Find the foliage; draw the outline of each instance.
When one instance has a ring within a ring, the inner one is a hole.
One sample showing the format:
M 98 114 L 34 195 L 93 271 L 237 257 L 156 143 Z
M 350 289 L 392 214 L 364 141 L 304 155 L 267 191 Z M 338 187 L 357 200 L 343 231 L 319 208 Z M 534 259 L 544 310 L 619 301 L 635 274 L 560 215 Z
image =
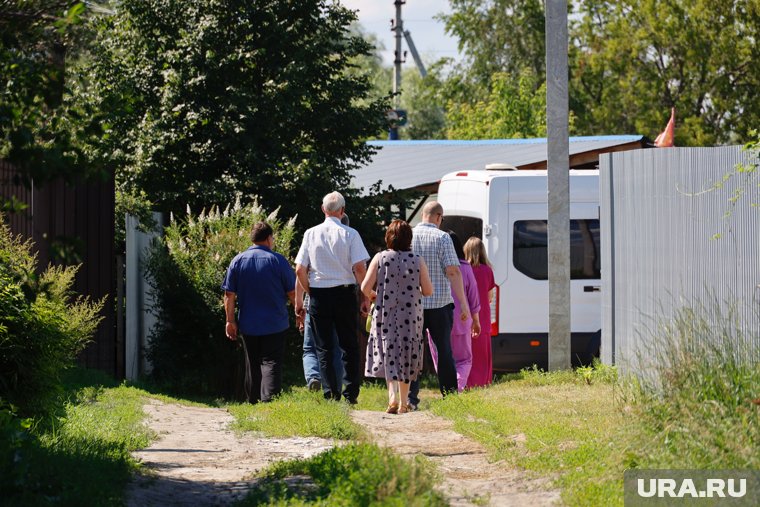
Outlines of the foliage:
M 756 0 L 682 0 L 663 3 L 655 0 L 627 0 L 619 2 L 590 0 L 569 3 L 570 15 L 569 93 L 571 114 L 575 117 L 574 131 L 581 135 L 640 133 L 654 138 L 666 124 L 672 107 L 676 109 L 676 145 L 697 146 L 746 141 L 760 120 L 760 103 L 754 98 L 760 82 L 760 74 L 752 70 L 760 57 L 760 3 Z M 492 118 L 485 111 L 496 85 L 492 78 L 502 73 L 515 79 L 525 73 L 532 76 L 534 94 L 545 82 L 545 27 L 543 3 L 537 0 L 451 0 L 451 14 L 442 16 L 448 32 L 458 38 L 465 58 L 441 84 L 439 93 L 446 99 L 448 137 L 471 133 L 478 136 L 497 135 L 484 127 Z M 525 106 L 531 94 L 517 95 L 514 90 L 505 90 L 509 98 Z M 535 130 L 515 129 L 513 135 L 534 135 Z
M 450 0 L 451 14 L 441 16 L 448 33 L 458 38 L 460 50 L 465 55 L 465 63 L 457 74 L 466 82 L 474 84 L 476 89 L 486 92 L 492 85 L 492 76 L 497 73 L 518 76 L 526 71 L 537 78 L 537 84 L 543 83 L 545 72 L 545 39 L 543 2 L 539 0 Z
M 40 275 L 35 274 L 36 258 L 31 252 L 31 242 L 14 237 L 0 215 L 0 397 L 19 407 L 21 413 L 41 413 L 60 391 L 60 377 L 63 371 L 73 365 L 75 359 L 91 338 L 101 319 L 99 314 L 105 301 L 92 301 L 88 298 L 74 297 L 71 290 L 78 266 L 62 267 L 50 266 Z
M 444 79 L 441 74 L 445 63 L 441 62 L 432 66 L 424 78 L 420 76 L 417 69 L 407 69 L 403 74 L 403 84 L 400 99 L 401 108 L 407 111 L 408 122 L 406 126 L 399 128 L 400 137 L 406 139 L 445 139 L 445 127 L 446 117 L 444 107 L 445 102 L 440 90 Z
M 402 506 L 444 506 L 446 502 L 441 494 L 433 489 L 437 482 L 430 463 L 421 458 L 407 462 L 390 450 L 367 444 L 351 444 L 334 448 L 311 458 L 276 463 L 261 473 L 259 484 L 240 505 L 302 505 L 316 503 L 322 505 Z M 285 480 L 290 477 L 307 475 L 314 482 L 312 487 L 300 489 L 291 488 Z
M 448 125 L 447 136 L 451 139 L 490 139 L 546 137 L 546 92 L 545 83 L 537 84 L 535 77 L 524 71 L 517 79 L 504 73 L 497 73 L 492 76 L 490 92 L 487 97 L 474 103 L 468 102 L 456 103 L 450 100 L 446 116 Z
M 756 91 L 760 85 L 760 75 L 753 70 L 760 56 L 760 4 L 755 0 L 685 0 L 664 3 L 653 0 L 628 0 L 619 2 L 595 1 L 580 2 L 580 12 L 571 29 L 574 50 L 571 56 L 571 106 L 578 118 L 578 129 L 585 134 L 639 132 L 654 137 L 666 124 L 672 106 L 677 114 L 676 145 L 702 146 L 748 139 L 749 130 L 760 122 L 760 104 L 756 99 Z
M 22 489 L 25 485 L 27 475 L 29 471 L 29 462 L 27 457 L 32 446 L 32 439 L 29 431 L 32 424 L 32 419 L 20 419 L 15 413 L 13 407 L 0 406 L 0 473 L 0 490 L 4 492 L 4 496 L 9 492 Z
M 256 201 L 243 207 L 238 200 L 221 211 L 217 206 L 196 216 L 190 212 L 182 219 L 172 218 L 171 224 L 165 229 L 165 238 L 152 249 L 147 265 L 158 321 L 150 338 L 148 356 L 153 366 L 153 377 L 174 392 L 235 396 L 238 383 L 234 373 L 239 369 L 242 352 L 225 337 L 225 321 L 221 285 L 230 262 L 235 255 L 251 246 L 250 230 L 253 224 L 264 219 L 272 226 L 275 234 L 275 250 L 289 258 L 294 234 L 294 219 L 283 222 L 276 211 L 268 215 Z
M 39 186 L 59 176 L 71 180 L 78 176 L 96 173 L 98 166 L 91 164 L 87 154 L 87 146 L 100 141 L 106 135 L 99 111 L 78 98 L 71 90 L 76 84 L 77 74 L 71 72 L 67 63 L 78 59 L 87 36 L 81 25 L 87 11 L 83 2 L 67 0 L 3 0 L 0 4 L 2 11 L 0 18 L 0 159 L 9 162 L 18 172 L 18 182 L 29 188 L 32 181 Z
M 697 304 L 681 308 L 672 319 L 662 322 L 658 329 L 652 331 L 652 342 L 643 352 L 654 366 L 637 384 L 635 394 L 641 423 L 635 450 L 629 458 L 630 466 L 650 469 L 665 468 L 694 469 L 757 469 L 760 465 L 760 367 L 758 361 L 758 329 L 744 329 L 735 309 L 716 302 L 707 305 Z
M 258 196 L 262 204 L 291 217 L 308 209 L 300 225 L 305 227 L 321 221 L 318 212 L 322 196 L 335 189 L 349 186 L 349 170 L 366 161 L 371 149 L 360 141 L 376 134 L 383 124 L 387 101 L 381 98 L 367 100 L 372 89 L 367 74 L 356 69 L 356 58 L 370 54 L 370 44 L 347 31 L 355 16 L 341 5 L 323 0 L 307 0 L 299 2 L 220 0 L 137 0 L 112 4 L 116 14 L 93 21 L 97 33 L 92 50 L 92 63 L 83 68 L 92 83 L 89 99 L 101 109 L 110 111 L 110 142 L 97 145 L 95 154 L 118 168 L 117 184 L 122 191 L 136 196 L 141 190 L 158 210 L 180 213 L 188 203 L 194 210 L 230 201 L 239 192 L 245 200 Z

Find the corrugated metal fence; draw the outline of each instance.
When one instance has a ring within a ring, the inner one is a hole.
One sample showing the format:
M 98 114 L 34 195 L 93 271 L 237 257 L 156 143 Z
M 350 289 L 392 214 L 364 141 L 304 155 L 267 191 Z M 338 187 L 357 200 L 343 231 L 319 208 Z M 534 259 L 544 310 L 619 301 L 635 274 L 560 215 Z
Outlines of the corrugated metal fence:
M 670 321 L 685 307 L 695 307 L 703 316 L 718 308 L 718 314 L 729 315 L 731 306 L 753 354 L 760 354 L 760 208 L 751 205 L 760 203 L 760 175 L 736 174 L 737 163 L 749 161 L 749 154 L 738 147 L 682 148 L 638 150 L 600 156 L 600 211 L 602 246 L 603 318 L 602 361 L 619 365 L 622 371 L 640 373 L 652 364 L 649 355 L 652 346 L 662 346 L 667 337 L 662 331 L 662 323 Z M 732 205 L 731 199 L 740 187 L 745 194 Z M 724 176 L 734 173 L 724 182 Z

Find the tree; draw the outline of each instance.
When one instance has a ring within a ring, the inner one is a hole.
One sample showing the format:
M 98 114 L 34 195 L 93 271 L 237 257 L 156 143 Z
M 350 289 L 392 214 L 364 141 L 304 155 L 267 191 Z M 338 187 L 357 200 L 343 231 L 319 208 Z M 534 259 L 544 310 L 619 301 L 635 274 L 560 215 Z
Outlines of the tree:
M 545 82 L 536 87 L 536 78 L 528 70 L 516 79 L 504 73 L 498 73 L 493 76 L 489 95 L 485 99 L 472 103 L 465 102 L 461 103 L 450 102 L 447 112 L 448 137 L 452 139 L 485 139 L 542 137 L 546 135 L 546 95 Z
M 366 73 L 356 72 L 355 59 L 370 54 L 371 45 L 346 30 L 355 17 L 351 11 L 325 0 L 304 0 L 299 2 L 226 0 L 134 0 L 115 4 L 115 15 L 99 20 L 89 75 L 94 86 L 92 97 L 102 109 L 113 111 L 109 119 L 110 141 L 94 148 L 98 155 L 118 167 L 117 183 L 122 191 L 136 196 L 141 190 L 157 209 L 184 213 L 187 204 L 195 211 L 232 200 L 237 192 L 246 200 L 259 195 L 261 204 L 288 217 L 305 211 L 298 223 L 299 228 L 316 223 L 322 195 L 337 188 L 344 189 L 349 185 L 349 170 L 366 161 L 371 150 L 361 141 L 381 129 L 387 100 L 369 98 L 370 83 Z
M 653 138 L 666 124 L 671 107 L 676 107 L 676 145 L 701 145 L 748 141 L 748 131 L 760 121 L 760 101 L 756 100 L 756 90 L 760 88 L 760 73 L 753 71 L 760 59 L 760 0 L 681 0 L 666 2 L 654 0 L 624 0 L 619 2 L 586 0 L 570 3 L 575 12 L 570 16 L 570 108 L 576 119 L 575 130 L 581 134 L 641 133 Z M 544 9 L 540 0 L 451 0 L 452 13 L 443 17 L 448 32 L 458 37 L 466 59 L 442 86 L 447 102 L 477 112 L 477 103 L 486 101 L 495 87 L 490 78 L 500 71 L 515 77 L 531 71 L 537 91 L 545 80 Z M 448 118 L 449 129 L 457 127 L 450 122 L 469 118 L 458 113 L 456 120 Z
M 756 0 L 683 0 L 675 2 L 662 2 L 654 0 L 627 0 L 619 2 L 581 1 L 580 16 L 572 28 L 571 88 L 572 108 L 578 116 L 578 128 L 586 134 L 637 132 L 653 137 L 667 122 L 671 107 L 675 107 L 677 116 L 676 145 L 706 145 L 747 140 L 750 131 L 760 121 L 760 103 L 757 99 L 757 91 L 760 87 L 760 74 L 755 69 L 760 58 L 760 2 Z
M 483 91 L 487 91 L 493 74 L 499 72 L 517 76 L 528 69 L 538 78 L 537 83 L 542 83 L 545 73 L 545 39 L 543 2 L 539 0 L 450 0 L 452 14 L 440 16 L 445 23 L 446 32 L 458 38 L 460 51 L 465 55 L 465 68 L 468 81 L 481 85 Z
M 71 88 L 76 80 L 69 71 L 68 62 L 78 59 L 85 35 L 81 29 L 81 22 L 86 11 L 83 3 L 69 0 L 0 0 L 0 159 L 10 163 L 15 168 L 19 182 L 29 188 L 33 182 L 39 186 L 60 176 L 69 180 L 96 171 L 97 167 L 89 164 L 85 149 L 88 143 L 97 141 L 104 134 L 97 113 L 72 97 Z
M 405 139 L 445 139 L 445 101 L 440 91 L 444 79 L 441 74 L 441 67 L 444 63 L 440 62 L 429 67 L 425 78 L 421 77 L 417 68 L 408 68 L 403 73 L 401 96 L 401 108 L 407 111 L 408 122 L 406 126 L 400 128 L 400 136 Z

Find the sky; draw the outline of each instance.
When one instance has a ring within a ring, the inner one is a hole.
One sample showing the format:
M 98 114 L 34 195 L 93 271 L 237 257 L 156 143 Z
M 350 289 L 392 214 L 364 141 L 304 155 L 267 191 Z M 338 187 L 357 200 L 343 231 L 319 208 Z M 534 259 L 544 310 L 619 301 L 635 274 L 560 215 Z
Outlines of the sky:
M 450 12 L 448 0 L 407 0 L 402 7 L 403 28 L 411 33 L 412 39 L 423 61 L 427 65 L 443 57 L 458 58 L 457 43 L 455 39 L 445 34 L 443 22 L 433 19 L 436 14 Z M 386 49 L 381 52 L 385 65 L 392 65 L 394 58 L 393 51 L 395 47 L 394 34 L 391 30 L 390 20 L 395 18 L 395 5 L 394 0 L 341 0 L 341 4 L 352 10 L 358 10 L 358 19 L 366 32 L 375 34 L 384 45 Z M 414 65 L 413 59 L 409 52 L 404 67 Z M 409 50 L 404 39 L 402 45 L 402 51 Z

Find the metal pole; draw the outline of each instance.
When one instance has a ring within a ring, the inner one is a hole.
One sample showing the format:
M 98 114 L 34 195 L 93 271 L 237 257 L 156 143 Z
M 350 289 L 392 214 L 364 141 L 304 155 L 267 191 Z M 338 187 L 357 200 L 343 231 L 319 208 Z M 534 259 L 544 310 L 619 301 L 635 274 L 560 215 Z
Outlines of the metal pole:
M 548 366 L 551 371 L 571 368 L 571 318 L 570 261 L 569 172 L 568 109 L 568 47 L 567 0 L 546 0 L 546 50 L 548 163 L 548 267 L 549 289 L 549 325 Z

